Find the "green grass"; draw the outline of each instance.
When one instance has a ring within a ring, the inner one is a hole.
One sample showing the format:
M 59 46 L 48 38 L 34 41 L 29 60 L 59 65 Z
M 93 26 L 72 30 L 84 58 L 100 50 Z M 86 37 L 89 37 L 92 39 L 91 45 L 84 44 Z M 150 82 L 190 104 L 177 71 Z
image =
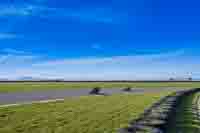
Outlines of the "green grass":
M 118 88 L 130 86 L 130 87 L 143 88 L 158 88 L 167 87 L 186 88 L 195 88 L 200 87 L 200 82 L 164 82 L 166 83 L 159 82 L 155 82 L 151 83 L 145 82 L 127 83 L 118 82 L 118 83 L 105 83 L 100 82 L 88 83 L 87 82 L 83 83 L 58 83 L 54 82 L 48 83 L 34 83 L 28 82 L 30 83 L 0 83 L 0 93 L 19 92 L 28 91 L 47 90 L 67 89 L 80 89 L 97 87 L 97 86 L 105 88 Z
M 196 108 L 197 108 L 197 103 L 196 103 L 199 98 L 200 94 L 200 93 L 199 93 L 188 96 L 185 96 L 181 102 L 182 103 L 178 106 L 176 114 L 175 114 L 173 122 L 169 125 L 168 130 L 167 132 L 172 133 L 200 133 L 200 120 L 198 112 L 200 113 Z
M 43 104 L 42 103 L 38 104 L 17 106 L 14 107 L 0 108 L 0 133 L 112 133 L 116 132 L 118 128 L 127 126 L 129 121 L 138 118 L 139 114 L 143 112 L 145 108 L 147 108 L 160 98 L 169 94 L 169 92 L 161 92 L 163 93 L 145 94 L 130 94 L 107 96 L 97 96 L 83 97 L 71 99 L 67 99 L 63 102 L 59 102 Z

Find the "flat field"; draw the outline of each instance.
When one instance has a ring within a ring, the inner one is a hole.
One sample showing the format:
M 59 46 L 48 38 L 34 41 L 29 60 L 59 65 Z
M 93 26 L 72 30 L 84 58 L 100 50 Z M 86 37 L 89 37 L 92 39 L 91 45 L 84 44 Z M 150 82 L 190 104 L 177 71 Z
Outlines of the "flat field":
M 147 108 L 162 97 L 164 97 L 172 92 L 161 92 L 159 93 L 131 94 L 116 95 L 108 96 L 91 96 L 76 98 L 67 99 L 63 102 L 45 103 L 47 104 L 42 103 L 38 104 L 26 105 L 16 106 L 4 108 L 0 108 L 0 133 L 67 133 L 112 133 L 116 132 L 118 128 L 127 126 L 130 121 L 138 118 L 141 113 Z
M 27 82 L 23 83 L 0 83 L 0 93 L 19 92 L 29 91 L 48 90 L 67 89 L 81 89 L 97 87 L 108 88 L 121 88 L 126 87 L 145 88 L 164 88 L 168 87 L 181 88 L 200 88 L 200 82 L 134 82 L 130 83 L 124 82 L 65 82 Z

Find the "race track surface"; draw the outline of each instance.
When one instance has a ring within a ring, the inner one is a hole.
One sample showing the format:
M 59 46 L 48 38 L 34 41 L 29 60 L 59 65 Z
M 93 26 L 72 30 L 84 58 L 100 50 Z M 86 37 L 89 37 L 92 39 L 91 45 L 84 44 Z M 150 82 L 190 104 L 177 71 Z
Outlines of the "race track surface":
M 68 89 L 66 90 L 56 90 L 42 91 L 26 92 L 22 92 L 10 93 L 6 94 L 0 93 L 0 103 L 1 105 L 10 104 L 22 103 L 39 101 L 46 100 L 61 99 L 69 97 L 74 97 L 87 96 L 91 95 L 88 93 L 92 90 L 90 89 L 76 89 L 78 90 L 72 89 Z M 169 88 L 163 88 L 157 89 L 159 88 L 153 89 L 144 89 L 140 88 L 134 89 L 133 88 L 131 92 L 125 92 L 121 89 L 117 88 L 113 89 L 102 89 L 101 93 L 103 93 L 107 95 L 117 94 L 124 93 L 150 93 L 163 91 L 168 90 L 176 90 L 178 91 L 183 89 Z

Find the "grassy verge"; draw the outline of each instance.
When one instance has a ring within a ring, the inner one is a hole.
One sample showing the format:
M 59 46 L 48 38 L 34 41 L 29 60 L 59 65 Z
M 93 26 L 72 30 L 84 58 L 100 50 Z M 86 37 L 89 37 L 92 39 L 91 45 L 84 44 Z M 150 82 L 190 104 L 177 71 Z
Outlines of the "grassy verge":
M 117 129 L 122 127 L 126 127 L 129 121 L 138 118 L 139 114 L 140 114 L 153 103 L 165 96 L 169 94 L 169 92 L 162 92 L 164 93 L 144 94 L 135 94 L 119 95 L 107 96 L 109 97 L 101 96 L 96 96 L 84 97 L 69 99 L 63 102 L 59 102 L 43 104 L 23 105 L 14 107 L 0 108 L 0 133 L 67 133 L 114 133 Z
M 200 93 L 199 93 L 188 96 L 185 96 L 185 98 L 183 98 L 180 104 L 177 109 L 175 116 L 174 114 L 174 119 L 168 127 L 168 131 L 166 132 L 173 133 L 199 133 L 200 131 L 200 123 L 199 112 L 198 107 L 197 100 L 199 100 Z
M 48 83 L 34 83 L 28 82 L 30 83 L 1 83 L 0 86 L 0 93 L 19 92 L 29 91 L 46 90 L 68 89 L 80 89 L 97 87 L 97 86 L 105 88 L 118 88 L 130 86 L 130 87 L 141 88 L 161 88 L 168 87 L 185 88 L 195 88 L 200 87 L 200 82 L 155 82 L 151 83 L 147 82 L 126 83 L 118 82 L 120 83 L 105 83 L 101 82 L 87 83 L 89 82 L 81 83 L 58 83 L 54 82 Z

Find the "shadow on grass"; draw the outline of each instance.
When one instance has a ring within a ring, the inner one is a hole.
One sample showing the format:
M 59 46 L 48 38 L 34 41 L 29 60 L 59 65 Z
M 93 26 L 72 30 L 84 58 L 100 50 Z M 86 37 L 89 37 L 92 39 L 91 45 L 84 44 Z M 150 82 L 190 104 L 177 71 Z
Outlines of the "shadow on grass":
M 165 132 L 168 133 L 200 133 L 200 119 L 199 115 L 200 111 L 198 108 L 199 104 L 198 103 L 200 94 L 198 91 L 198 93 L 186 96 L 181 99 L 181 101 L 174 114 L 171 118 L 168 123 L 168 125 Z

